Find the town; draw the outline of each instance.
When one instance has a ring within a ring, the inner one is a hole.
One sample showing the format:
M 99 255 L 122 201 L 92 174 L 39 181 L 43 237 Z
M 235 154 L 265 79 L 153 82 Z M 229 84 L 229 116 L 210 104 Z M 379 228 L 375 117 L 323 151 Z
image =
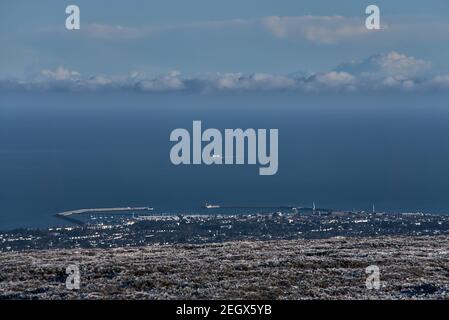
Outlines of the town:
M 0 232 L 0 252 L 41 249 L 102 248 L 135 247 L 153 244 L 175 244 L 179 243 L 192 244 L 215 243 L 234 241 L 313 239 L 323 239 L 335 237 L 374 237 L 395 235 L 404 236 L 449 235 L 449 215 L 443 215 L 420 213 L 374 213 L 337 211 L 329 212 L 300 212 L 295 208 L 286 208 L 281 211 L 263 212 L 252 214 L 238 214 L 142 215 L 96 214 L 86 215 L 86 223 L 79 225 L 69 225 L 38 230 L 32 229 L 20 229 Z

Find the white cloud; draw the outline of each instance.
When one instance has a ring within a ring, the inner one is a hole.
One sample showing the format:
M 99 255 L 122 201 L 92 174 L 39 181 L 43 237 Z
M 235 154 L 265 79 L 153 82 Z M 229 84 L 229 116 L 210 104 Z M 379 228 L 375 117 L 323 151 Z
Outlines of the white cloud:
M 113 83 L 113 80 L 110 78 L 103 75 L 97 75 L 90 77 L 86 82 L 94 86 L 104 86 L 109 85 Z
M 354 76 L 350 74 L 345 72 L 340 72 L 332 71 L 330 72 L 317 74 L 309 78 L 306 83 L 306 88 L 309 90 L 332 89 L 340 89 L 355 90 L 356 80 Z
M 260 21 L 257 19 L 232 19 L 230 20 L 206 21 L 194 22 L 182 24 L 165 25 L 151 26 L 151 25 L 136 27 L 131 26 L 111 25 L 97 23 L 87 24 L 80 29 L 79 33 L 89 38 L 101 40 L 137 40 L 166 32 L 179 30 L 183 31 L 188 30 L 220 30 L 228 28 L 242 28 L 255 25 Z M 44 31 L 62 34 L 60 28 L 49 28 Z
M 183 80 L 179 71 L 172 71 L 164 75 L 160 75 L 152 79 L 145 79 L 138 82 L 138 86 L 142 91 L 149 92 L 173 91 L 182 90 L 186 88 Z
M 380 54 L 372 56 L 362 61 L 355 61 L 341 65 L 335 70 L 340 71 L 348 72 L 352 74 L 362 76 L 374 78 L 385 77 L 408 78 L 425 76 L 427 72 L 429 72 L 431 67 L 431 63 L 420 59 L 393 51 L 386 54 Z
M 136 39 L 153 34 L 155 30 L 148 28 L 144 28 L 126 27 L 118 25 L 91 24 L 90 24 L 83 26 L 80 30 L 81 32 L 92 38 L 101 39 Z
M 74 80 L 79 79 L 80 75 L 77 71 L 66 69 L 64 67 L 60 66 L 54 70 L 45 69 L 40 72 L 39 77 L 42 81 L 51 80 L 59 81 L 64 80 Z
M 423 74 L 430 69 L 431 63 L 426 61 L 407 56 L 396 52 L 391 52 L 385 55 L 380 55 L 375 58 L 375 61 L 379 66 L 383 73 L 390 75 L 408 77 L 418 76 Z
M 358 37 L 369 34 L 362 20 L 340 16 L 300 16 L 286 17 L 272 16 L 263 19 L 263 24 L 267 30 L 271 32 L 275 36 L 281 38 L 302 38 L 316 43 L 331 44 L 344 40 Z
M 294 79 L 284 76 L 280 76 L 263 73 L 257 73 L 245 76 L 241 73 L 227 73 L 225 74 L 218 74 L 212 77 L 208 77 L 207 79 L 202 79 L 202 81 L 205 85 L 207 89 L 226 90 L 274 90 L 291 89 L 296 86 L 296 82 Z
M 449 75 L 437 75 L 427 82 L 427 85 L 430 87 L 442 89 L 449 89 Z

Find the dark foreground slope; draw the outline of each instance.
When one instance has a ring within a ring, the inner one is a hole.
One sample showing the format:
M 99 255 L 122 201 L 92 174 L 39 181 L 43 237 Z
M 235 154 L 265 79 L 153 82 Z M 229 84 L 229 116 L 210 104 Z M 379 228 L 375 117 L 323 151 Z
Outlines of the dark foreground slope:
M 232 242 L 217 244 L 187 245 L 153 245 L 144 247 L 101 249 L 71 249 L 0 253 L 0 298 L 98 299 L 122 298 L 131 299 L 253 299 L 266 298 L 270 299 L 369 298 L 449 298 L 449 236 L 428 237 L 333 238 L 322 240 L 292 240 Z M 65 268 L 71 264 L 79 265 L 81 275 L 81 287 L 77 292 L 65 288 Z M 368 291 L 365 284 L 366 278 L 365 268 L 376 264 L 380 269 L 381 289 Z

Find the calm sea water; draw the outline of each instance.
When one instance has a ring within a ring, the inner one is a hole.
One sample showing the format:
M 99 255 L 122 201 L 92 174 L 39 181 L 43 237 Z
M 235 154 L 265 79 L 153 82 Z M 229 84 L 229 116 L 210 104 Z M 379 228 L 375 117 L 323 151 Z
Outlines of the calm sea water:
M 410 211 L 449 212 L 449 109 L 447 96 L 401 95 L 368 96 L 358 95 L 308 96 L 283 93 L 269 94 L 219 94 L 197 95 L 181 94 L 159 95 L 98 93 L 94 94 L 54 93 L 1 94 L 0 101 L 0 229 L 23 227 L 41 227 L 62 223 L 51 216 L 55 213 L 76 208 L 133 206 L 152 206 L 162 211 L 193 211 L 205 202 L 244 205 L 309 205 L 314 201 L 321 207 L 369 210 L 374 202 L 380 211 Z M 258 176 L 258 166 L 173 166 L 169 158 L 169 133 L 176 128 L 191 128 L 193 120 L 202 120 L 204 128 L 279 128 L 279 170 L 276 176 Z

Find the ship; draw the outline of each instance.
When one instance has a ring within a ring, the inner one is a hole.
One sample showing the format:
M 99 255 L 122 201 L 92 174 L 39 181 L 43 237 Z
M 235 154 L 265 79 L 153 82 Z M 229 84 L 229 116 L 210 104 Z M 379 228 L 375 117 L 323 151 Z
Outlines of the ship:
M 220 205 L 216 205 L 205 203 L 205 206 L 204 204 L 203 208 L 210 209 L 215 209 L 220 208 Z

